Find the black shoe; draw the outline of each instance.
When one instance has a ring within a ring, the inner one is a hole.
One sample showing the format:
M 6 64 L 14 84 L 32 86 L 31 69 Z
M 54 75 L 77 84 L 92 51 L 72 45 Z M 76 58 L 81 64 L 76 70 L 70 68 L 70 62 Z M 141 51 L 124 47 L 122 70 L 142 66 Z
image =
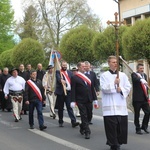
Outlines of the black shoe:
M 90 121 L 89 124 L 90 125 L 94 124 Z
M 85 134 L 85 130 L 84 130 L 80 128 L 80 130 L 79 130 L 82 136 L 83 135 Z
M 44 126 L 40 126 L 40 130 L 42 131 L 48 127 L 46 126 L 42 125 Z
M 142 134 L 141 130 L 138 130 L 137 129 L 136 134 L 138 134 L 142 135 L 143 133 Z
M 30 125 L 30 129 L 34 129 L 34 126 L 32 125 Z
M 53 113 L 53 119 L 57 118 L 56 117 L 55 113 L 54 115 Z
M 64 127 L 63 124 L 64 123 L 59 123 L 59 127 Z
M 22 120 L 22 117 L 20 117 L 19 120 Z
M 120 145 L 114 145 L 110 147 L 110 150 L 120 150 Z
M 74 122 L 76 123 L 72 123 L 72 127 L 74 128 L 80 124 L 79 122 Z
M 24 115 L 28 115 L 27 111 L 24 111 Z
M 85 139 L 90 139 L 90 133 L 85 133 Z
M 19 122 L 19 120 L 17 119 L 15 119 L 15 122 Z
M 85 134 L 85 130 L 83 128 L 81 124 L 80 123 L 80 128 L 79 133 L 80 131 L 81 135 L 84 135 Z
M 145 131 L 145 133 L 149 134 L 149 132 L 147 128 L 140 128 Z

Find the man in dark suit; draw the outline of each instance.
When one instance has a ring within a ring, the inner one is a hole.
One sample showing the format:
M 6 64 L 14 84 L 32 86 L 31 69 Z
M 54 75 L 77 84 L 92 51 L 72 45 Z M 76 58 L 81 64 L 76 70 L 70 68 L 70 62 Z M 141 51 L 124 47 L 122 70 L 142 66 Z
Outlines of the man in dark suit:
M 27 64 L 26 68 L 27 76 L 27 80 L 31 79 L 30 78 L 30 73 L 32 69 L 32 68 L 31 64 Z
M 144 68 L 143 64 L 138 64 L 137 67 L 137 71 L 136 73 L 134 72 L 131 74 L 133 86 L 133 94 L 132 98 L 133 100 L 134 114 L 134 122 L 136 129 L 136 133 L 138 134 L 142 134 L 141 129 L 145 131 L 147 133 L 149 133 L 148 129 L 148 125 L 150 114 L 150 108 L 148 102 L 148 90 L 146 85 L 148 84 L 147 81 L 147 77 L 145 73 L 144 72 Z M 140 126 L 139 120 L 140 114 L 140 110 L 142 109 L 144 113 L 144 116 L 141 127 Z
M 46 72 L 44 71 L 41 63 L 40 62 L 37 66 L 37 79 L 41 80 L 42 82 L 43 76 L 44 76 Z
M 61 127 L 63 127 L 63 123 L 64 123 L 63 119 L 63 115 L 64 103 L 66 104 L 67 111 L 70 118 L 71 119 L 72 127 L 75 127 L 79 125 L 79 122 L 76 122 L 76 119 L 74 115 L 73 110 L 70 106 L 71 98 L 70 96 L 71 92 L 71 83 L 70 85 L 71 76 L 73 76 L 72 72 L 68 70 L 67 69 L 67 62 L 63 61 L 61 64 L 61 70 L 57 70 L 56 73 L 56 88 L 55 93 L 57 96 L 57 101 L 56 99 L 58 108 L 59 125 Z
M 37 72 L 34 70 L 30 72 L 30 75 L 31 79 L 30 79 L 26 82 L 25 89 L 25 94 L 24 99 L 25 97 L 25 103 L 29 105 L 29 121 L 30 129 L 34 129 L 34 111 L 35 107 L 37 111 L 37 116 L 40 130 L 42 131 L 48 127 L 44 125 L 44 120 L 42 110 L 42 104 L 45 103 L 46 103 L 46 98 L 44 92 L 44 86 L 43 88 L 42 83 L 39 79 L 35 78 L 37 77 Z
M 28 75 L 26 71 L 25 72 L 24 64 L 20 64 L 19 66 L 19 70 L 18 75 L 22 77 L 22 79 L 23 77 L 26 82 L 28 78 L 27 79 Z
M 87 61 L 83 62 L 85 63 L 85 72 L 84 72 L 87 77 L 91 80 L 92 84 L 93 85 L 97 95 L 98 96 L 100 92 L 100 90 L 99 86 L 100 86 L 97 78 L 95 72 L 91 71 L 91 64 Z M 92 120 L 92 116 L 93 115 L 89 116 L 89 124 L 94 124 L 90 121 Z
M 2 94 L 1 103 L 1 107 L 2 111 L 5 111 L 6 108 L 8 112 L 10 112 L 12 108 L 12 105 L 10 97 L 6 100 L 5 97 L 3 89 L 6 81 L 9 77 L 11 77 L 10 73 L 9 75 L 9 70 L 6 66 L 3 70 L 3 72 L 1 76 L 0 77 L 0 89 L 2 93 L 0 94 Z
M 37 79 L 38 79 L 42 81 L 43 78 L 46 72 L 43 70 L 43 67 L 41 63 L 38 63 L 37 68 Z M 43 107 L 45 107 L 47 105 L 43 103 Z
M 95 100 L 97 103 L 97 99 L 95 91 L 91 81 L 88 77 L 84 75 L 85 69 L 85 63 L 83 62 L 79 62 L 77 66 L 79 72 L 72 76 L 71 81 L 71 107 L 74 108 L 76 103 L 78 107 L 80 112 L 81 118 L 80 132 L 82 135 L 85 134 L 85 139 L 89 139 L 90 138 L 90 134 L 91 132 L 89 126 L 89 118 L 92 114 L 92 102 Z
M 91 81 L 95 89 L 97 95 L 99 95 L 100 90 L 99 86 L 100 86 L 97 78 L 95 72 L 91 71 L 91 64 L 87 61 L 83 62 L 85 63 L 85 75 L 90 78 Z
M 28 74 L 25 70 L 24 64 L 20 64 L 19 66 L 19 70 L 18 75 L 22 77 L 22 79 L 23 77 L 26 82 L 28 79 Z M 23 96 L 23 104 L 21 114 L 23 115 L 27 115 L 27 111 L 29 110 L 28 105 L 25 104 L 24 97 L 24 93 Z

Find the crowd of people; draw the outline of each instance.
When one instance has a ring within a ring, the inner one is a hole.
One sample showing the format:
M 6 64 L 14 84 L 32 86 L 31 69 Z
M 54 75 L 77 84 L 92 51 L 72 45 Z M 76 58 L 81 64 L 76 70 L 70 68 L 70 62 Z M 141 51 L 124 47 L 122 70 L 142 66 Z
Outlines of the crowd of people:
M 62 69 L 54 71 L 54 66 L 50 65 L 46 68 L 46 72 L 42 68 L 42 64 L 37 64 L 37 70 L 33 70 L 30 63 L 25 70 L 24 64 L 20 64 L 18 68 L 14 68 L 10 71 L 6 66 L 3 70 L 0 76 L 0 102 L 2 111 L 13 111 L 15 122 L 19 122 L 22 118 L 22 115 L 29 115 L 29 123 L 30 129 L 34 129 L 34 109 L 36 108 L 37 112 L 39 128 L 41 131 L 46 129 L 47 127 L 44 123 L 44 119 L 42 110 L 46 103 L 46 99 L 49 103 L 50 116 L 54 119 L 58 117 L 58 127 L 64 127 L 63 113 L 65 104 L 72 128 L 79 126 L 79 131 L 86 139 L 90 139 L 91 130 L 89 125 L 93 124 L 92 120 L 93 112 L 93 103 L 96 109 L 99 107 L 97 95 L 100 95 L 100 90 L 101 88 L 102 105 L 102 109 L 104 121 L 104 127 L 107 140 L 105 144 L 109 145 L 111 150 L 120 150 L 120 146 L 123 144 L 127 144 L 128 130 L 128 112 L 126 99 L 129 94 L 131 89 L 131 85 L 126 74 L 122 72 L 118 71 L 118 67 L 117 58 L 114 56 L 109 56 L 108 59 L 109 70 L 100 75 L 99 83 L 95 73 L 91 69 L 91 64 L 87 61 L 77 63 L 77 68 L 72 68 L 72 70 L 67 70 L 67 61 L 62 61 L 60 65 Z M 148 134 L 148 125 L 150 114 L 148 99 L 148 88 L 147 77 L 144 73 L 144 68 L 143 64 L 137 64 L 137 71 L 131 74 L 133 86 L 133 97 L 134 117 L 134 121 L 136 134 L 142 134 L 142 130 Z M 141 108 L 145 113 L 141 127 L 139 120 Z M 76 117 L 81 116 L 81 123 L 77 122 Z M 59 109 L 57 114 L 54 109 Z M 74 110 L 76 109 L 77 114 L 75 115 Z

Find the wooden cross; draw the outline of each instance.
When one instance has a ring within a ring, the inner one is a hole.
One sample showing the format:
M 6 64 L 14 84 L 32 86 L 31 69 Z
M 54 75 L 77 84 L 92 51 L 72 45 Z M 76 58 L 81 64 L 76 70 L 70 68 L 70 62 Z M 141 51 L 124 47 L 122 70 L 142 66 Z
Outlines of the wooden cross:
M 119 79 L 119 48 L 118 35 L 118 30 L 120 25 L 122 24 L 126 24 L 125 21 L 121 22 L 118 20 L 118 14 L 116 11 L 114 15 L 115 15 L 115 21 L 109 21 L 108 19 L 107 24 L 110 25 L 110 24 L 113 25 L 115 28 L 116 42 L 116 51 L 117 65 L 117 76 Z
M 120 26 L 122 24 L 126 24 L 126 22 L 124 21 L 120 22 L 118 19 L 118 13 L 116 11 L 114 15 L 115 15 L 115 21 L 109 21 L 108 19 L 107 24 L 110 25 L 110 24 L 113 25 L 114 27 L 118 27 L 118 24 Z

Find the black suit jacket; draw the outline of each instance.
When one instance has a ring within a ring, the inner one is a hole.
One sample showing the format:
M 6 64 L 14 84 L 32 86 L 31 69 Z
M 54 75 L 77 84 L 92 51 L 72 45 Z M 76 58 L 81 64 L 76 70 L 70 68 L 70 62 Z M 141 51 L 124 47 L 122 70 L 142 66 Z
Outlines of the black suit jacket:
M 62 95 L 64 92 L 63 87 L 61 81 L 60 71 L 58 70 L 56 70 L 56 87 L 55 94 L 58 95 Z M 70 79 L 72 79 L 70 78 L 74 75 L 73 74 L 71 71 L 67 70 L 67 73 Z M 63 79 L 64 80 L 65 80 L 64 76 Z
M 38 99 L 39 99 L 35 92 L 34 91 L 29 85 L 26 81 L 24 96 L 24 101 L 28 101 L 29 99 L 30 102 L 35 100 Z M 40 90 L 42 95 L 43 101 L 47 100 L 46 99 L 46 97 L 44 93 L 44 88 L 42 84 L 41 80 L 37 79 L 38 80 L 34 81 L 31 79 L 36 85 Z
M 31 70 L 27 70 L 26 72 L 27 74 L 27 80 L 31 79 L 30 78 L 30 74 Z
M 140 80 L 141 79 L 137 74 L 133 72 L 131 75 L 133 87 L 133 91 L 132 96 L 133 102 L 139 101 L 140 102 L 147 101 L 147 98 L 149 97 L 146 97 L 142 88 Z M 144 77 L 147 82 L 147 77 L 145 73 L 144 76 Z
M 96 91 L 96 92 L 100 91 L 99 85 L 100 87 L 99 82 L 96 76 L 95 72 L 91 71 L 90 70 L 90 74 L 85 73 L 85 74 L 91 81 Z
M 83 103 L 92 102 L 93 100 L 97 100 L 97 97 L 93 86 L 91 83 L 91 86 L 85 83 L 84 80 L 83 80 L 79 77 L 75 75 L 73 77 L 72 75 L 71 82 L 71 101 L 74 102 L 78 102 Z
M 46 72 L 43 70 L 37 70 L 37 79 L 41 80 L 42 82 L 43 76 L 44 76 Z
M 26 71 L 21 72 L 20 70 L 18 73 L 19 77 L 20 75 L 23 79 L 24 78 L 25 81 L 29 80 L 28 79 L 28 75 Z
M 3 89 L 6 81 L 10 76 L 11 78 L 11 75 L 9 74 L 6 75 L 2 73 L 0 77 L 0 89 Z

